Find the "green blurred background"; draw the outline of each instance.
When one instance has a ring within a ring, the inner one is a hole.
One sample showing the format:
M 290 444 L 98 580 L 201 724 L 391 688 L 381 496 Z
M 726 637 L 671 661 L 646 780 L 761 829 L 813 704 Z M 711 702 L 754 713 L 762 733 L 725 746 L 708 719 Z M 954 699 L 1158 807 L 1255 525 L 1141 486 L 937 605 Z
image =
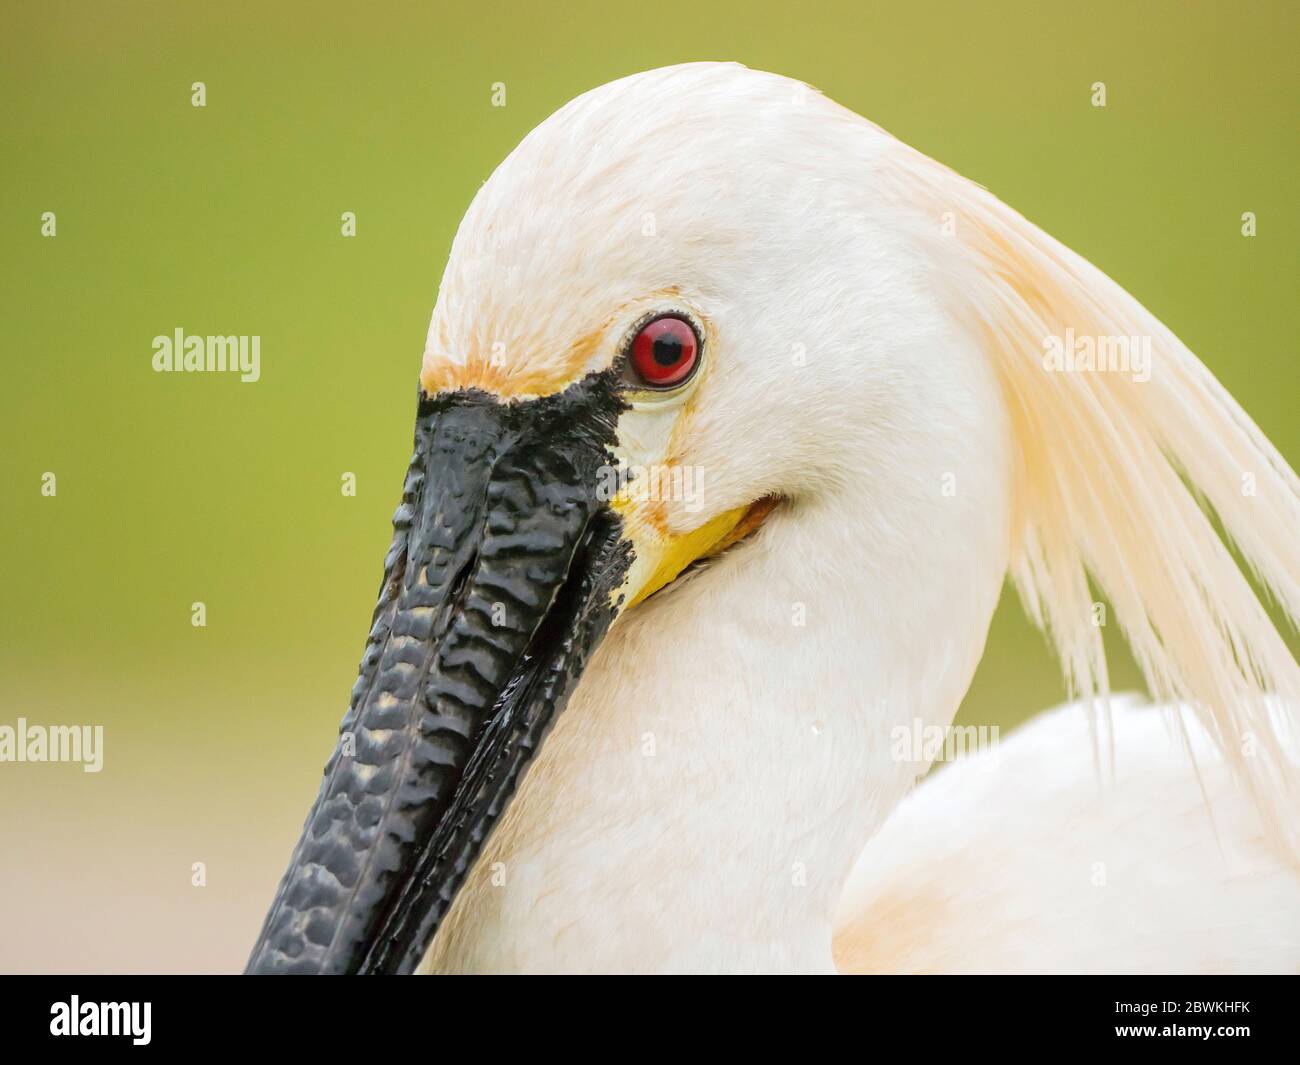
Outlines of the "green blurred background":
M 0 389 L 0 722 L 104 724 L 105 769 L 97 776 L 68 765 L 0 765 L 0 970 L 221 971 L 241 966 L 307 809 L 356 672 L 409 450 L 418 359 L 442 266 L 461 213 L 496 164 L 527 131 L 575 94 L 633 71 L 694 59 L 733 59 L 803 79 L 988 187 L 1125 284 L 1197 351 L 1295 465 L 1300 453 L 1296 408 L 1297 9 L 1295 3 L 787 3 L 465 3 L 7 3 L 0 22 L 4 384 Z M 1064 695 L 1053 661 L 1008 594 L 961 719 L 1007 727 Z M 179 327 L 196 334 L 260 334 L 262 381 L 151 372 L 151 338 Z M 1132 664 L 1116 656 L 1117 685 L 1136 685 Z M 1240 235 L 1242 211 L 1257 212 L 1259 236 Z M 340 237 L 340 213 L 357 213 L 356 238 Z M 40 236 L 43 211 L 57 212 L 57 238 Z M 1092 82 L 1107 83 L 1108 107 L 1090 106 Z M 508 106 L 490 107 L 491 83 L 506 83 Z M 193 81 L 207 83 L 207 107 L 190 106 Z M 40 495 L 45 470 L 57 473 L 57 497 Z M 193 601 L 206 603 L 207 627 L 191 626 Z M 339 492 L 345 471 L 357 475 L 355 499 Z M 191 886 L 193 862 L 206 863 L 206 887 Z

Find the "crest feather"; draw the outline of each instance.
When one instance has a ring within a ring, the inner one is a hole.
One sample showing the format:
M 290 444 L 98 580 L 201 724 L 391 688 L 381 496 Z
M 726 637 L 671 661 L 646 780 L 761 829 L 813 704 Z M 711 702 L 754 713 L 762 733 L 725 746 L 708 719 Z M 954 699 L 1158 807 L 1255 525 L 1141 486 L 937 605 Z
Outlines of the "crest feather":
M 1191 704 L 1256 802 L 1274 835 L 1300 854 L 1300 833 L 1292 818 L 1300 791 L 1300 774 L 1278 739 L 1300 708 L 1300 669 L 1229 548 L 1233 544 L 1294 627 L 1300 607 L 1300 481 L 1276 449 L 1195 355 L 1121 286 L 984 189 L 896 141 L 881 166 L 881 186 L 901 204 L 921 205 L 933 231 L 950 211 L 948 234 L 927 236 L 949 265 L 955 243 L 959 269 L 944 275 L 954 305 L 981 333 L 1002 384 L 1015 436 L 1015 542 L 1011 572 L 1028 613 L 1053 642 L 1072 692 L 1106 707 L 1109 689 L 1101 629 L 1094 619 L 1092 582 L 1106 595 L 1155 699 Z M 1107 369 L 1050 368 L 1044 354 L 1081 337 L 1111 357 Z M 1133 356 L 1126 373 L 1111 338 L 1123 338 L 1149 356 L 1147 380 Z

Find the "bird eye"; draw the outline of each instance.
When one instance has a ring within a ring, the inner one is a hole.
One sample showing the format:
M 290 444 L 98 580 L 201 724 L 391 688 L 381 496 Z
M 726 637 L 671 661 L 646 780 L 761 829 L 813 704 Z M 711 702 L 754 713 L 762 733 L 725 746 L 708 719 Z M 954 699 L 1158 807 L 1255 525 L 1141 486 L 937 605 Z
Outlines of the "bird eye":
M 634 337 L 628 354 L 626 376 L 633 384 L 654 389 L 667 389 L 681 385 L 691 377 L 698 365 L 700 343 L 694 328 L 688 320 L 675 315 L 665 315 L 652 320 L 641 328 Z

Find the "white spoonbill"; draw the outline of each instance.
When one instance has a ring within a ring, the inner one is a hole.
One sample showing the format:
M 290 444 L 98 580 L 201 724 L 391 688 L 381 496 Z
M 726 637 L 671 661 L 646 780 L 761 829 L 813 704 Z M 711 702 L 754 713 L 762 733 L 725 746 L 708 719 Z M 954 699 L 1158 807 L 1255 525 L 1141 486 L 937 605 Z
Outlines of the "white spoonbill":
M 1293 471 L 1203 365 L 1124 289 L 989 194 L 801 83 L 711 62 L 650 71 L 583 94 L 532 131 L 476 194 L 456 236 L 427 332 L 414 446 L 372 630 L 339 742 L 248 967 L 255 972 L 1012 970 L 1294 969 L 1300 962 L 1294 728 L 1298 665 L 1207 514 L 1208 509 L 1289 618 L 1300 611 L 1300 491 Z M 938 772 L 905 799 L 925 765 L 898 752 L 898 730 L 947 728 L 970 682 L 1007 574 L 1052 642 L 1080 706 L 1039 720 L 996 750 Z M 1110 705 L 1094 585 L 1106 598 L 1162 710 Z

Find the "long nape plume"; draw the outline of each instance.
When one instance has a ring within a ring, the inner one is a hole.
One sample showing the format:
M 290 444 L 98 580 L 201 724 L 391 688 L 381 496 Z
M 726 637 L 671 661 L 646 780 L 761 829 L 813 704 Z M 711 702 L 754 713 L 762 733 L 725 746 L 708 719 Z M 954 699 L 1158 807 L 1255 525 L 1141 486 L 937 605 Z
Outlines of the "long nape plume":
M 887 195 L 921 213 L 943 263 L 954 304 L 983 335 L 1003 387 L 1015 435 L 1015 541 L 1011 572 L 1028 612 L 1054 643 L 1072 692 L 1104 706 L 1110 688 L 1090 578 L 1106 597 L 1156 700 L 1191 704 L 1253 797 L 1275 839 L 1283 842 L 1293 859 L 1300 854 L 1300 773 L 1283 740 L 1300 707 L 1300 668 L 1206 511 L 1207 507 L 1293 626 L 1300 615 L 1300 481 L 1276 449 L 1195 355 L 1118 284 L 979 186 L 895 141 L 880 170 Z M 1149 354 L 1149 379 L 1143 380 L 1143 354 Z M 1088 369 L 1088 344 L 1098 368 Z

